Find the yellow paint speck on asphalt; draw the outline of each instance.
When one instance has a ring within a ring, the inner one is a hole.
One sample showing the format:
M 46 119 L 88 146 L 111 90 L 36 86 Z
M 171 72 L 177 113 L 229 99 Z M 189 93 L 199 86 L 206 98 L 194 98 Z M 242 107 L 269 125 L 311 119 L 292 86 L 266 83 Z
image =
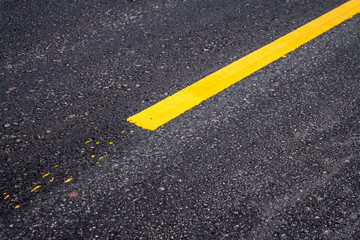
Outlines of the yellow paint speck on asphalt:
M 44 178 L 49 175 L 51 174 L 49 173 L 45 174 L 41 177 Z
M 40 185 L 37 186 L 30 191 L 33 192 L 42 186 Z
M 64 183 L 67 183 L 73 180 L 73 178 L 70 178 L 66 180 L 65 179 Z
M 314 20 L 304 25 L 282 37 L 240 59 L 195 83 L 172 95 L 139 113 L 128 118 L 127 121 L 145 129 L 154 130 L 205 100 L 225 89 L 248 76 L 267 65 L 275 61 L 325 32 L 357 14 L 360 12 L 360 0 L 351 0 Z
M 21 206 L 17 205 L 13 208 L 17 209 L 20 208 L 20 207 Z

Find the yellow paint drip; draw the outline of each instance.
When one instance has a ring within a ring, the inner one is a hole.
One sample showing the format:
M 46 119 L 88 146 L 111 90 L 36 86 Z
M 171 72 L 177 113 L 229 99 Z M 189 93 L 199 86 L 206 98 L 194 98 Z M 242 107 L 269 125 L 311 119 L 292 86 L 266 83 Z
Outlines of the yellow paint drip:
M 93 141 L 91 140 L 88 141 L 84 143 L 87 144 Z
M 64 183 L 67 183 L 73 180 L 73 178 L 70 178 L 66 180 L 65 179 Z
M 10 195 L 6 195 L 4 198 L 4 200 L 10 197 Z
M 95 156 L 96 155 L 92 155 L 91 158 L 94 158 Z
M 99 144 L 101 142 L 96 142 L 96 144 Z
M 56 168 L 60 165 L 55 165 L 55 169 Z
M 357 14 L 360 12 L 360 0 L 350 0 L 342 5 L 280 38 L 240 59 L 178 92 L 173 95 L 168 97 L 143 111 L 128 118 L 127 121 L 135 124 L 138 126 L 148 130 L 154 130 L 190 109 L 255 72 L 291 52 L 320 35 Z
M 45 174 L 41 177 L 44 178 L 49 175 L 51 174 L 49 173 Z
M 20 207 L 21 206 L 17 205 L 13 208 L 17 209 L 20 208 Z
M 103 157 L 99 157 L 99 160 L 103 159 L 105 157 L 101 156 Z
M 53 178 L 48 181 L 53 182 L 54 178 L 53 176 Z
M 41 187 L 41 185 L 39 185 L 37 186 L 30 191 L 33 192 Z
M 113 142 L 109 142 L 110 145 L 113 145 Z

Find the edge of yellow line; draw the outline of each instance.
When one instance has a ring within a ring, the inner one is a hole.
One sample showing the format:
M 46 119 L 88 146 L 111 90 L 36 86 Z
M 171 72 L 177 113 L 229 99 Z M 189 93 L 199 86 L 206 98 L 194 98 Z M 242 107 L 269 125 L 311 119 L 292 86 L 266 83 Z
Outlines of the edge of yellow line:
M 360 12 L 360 0 L 351 0 L 336 8 L 274 41 L 217 71 L 172 95 L 142 111 L 128 118 L 127 121 L 147 130 L 154 130 L 185 112 L 195 106 L 255 72 L 291 52 L 320 35 L 343 22 L 352 17 Z

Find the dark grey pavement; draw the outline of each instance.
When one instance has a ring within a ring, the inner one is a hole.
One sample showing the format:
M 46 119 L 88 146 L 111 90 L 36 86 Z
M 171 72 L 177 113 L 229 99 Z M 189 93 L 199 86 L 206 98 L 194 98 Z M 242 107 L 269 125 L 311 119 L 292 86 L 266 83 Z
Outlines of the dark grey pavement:
M 143 130 L 126 122 L 126 118 L 138 112 L 224 66 L 276 39 L 345 2 L 341 1 L 305 1 L 289 0 L 263 1 L 166 0 L 135 1 L 3 1 L 1 5 L 0 136 L 0 174 L 1 204 L 0 239 L 360 239 L 360 233 L 360 94 L 360 15 L 356 16 L 229 88 L 153 132 Z

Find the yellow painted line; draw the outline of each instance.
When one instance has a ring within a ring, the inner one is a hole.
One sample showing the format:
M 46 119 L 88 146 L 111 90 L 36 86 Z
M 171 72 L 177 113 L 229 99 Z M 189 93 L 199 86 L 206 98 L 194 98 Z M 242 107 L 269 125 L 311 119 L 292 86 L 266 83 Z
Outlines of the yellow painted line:
M 357 14 L 360 12 L 360 0 L 351 0 L 314 20 L 304 25 L 282 37 L 217 71 L 169 97 L 146 109 L 128 118 L 127 121 L 145 129 L 154 130 L 205 100 L 225 89 L 271 63 L 291 52 L 325 32 Z

